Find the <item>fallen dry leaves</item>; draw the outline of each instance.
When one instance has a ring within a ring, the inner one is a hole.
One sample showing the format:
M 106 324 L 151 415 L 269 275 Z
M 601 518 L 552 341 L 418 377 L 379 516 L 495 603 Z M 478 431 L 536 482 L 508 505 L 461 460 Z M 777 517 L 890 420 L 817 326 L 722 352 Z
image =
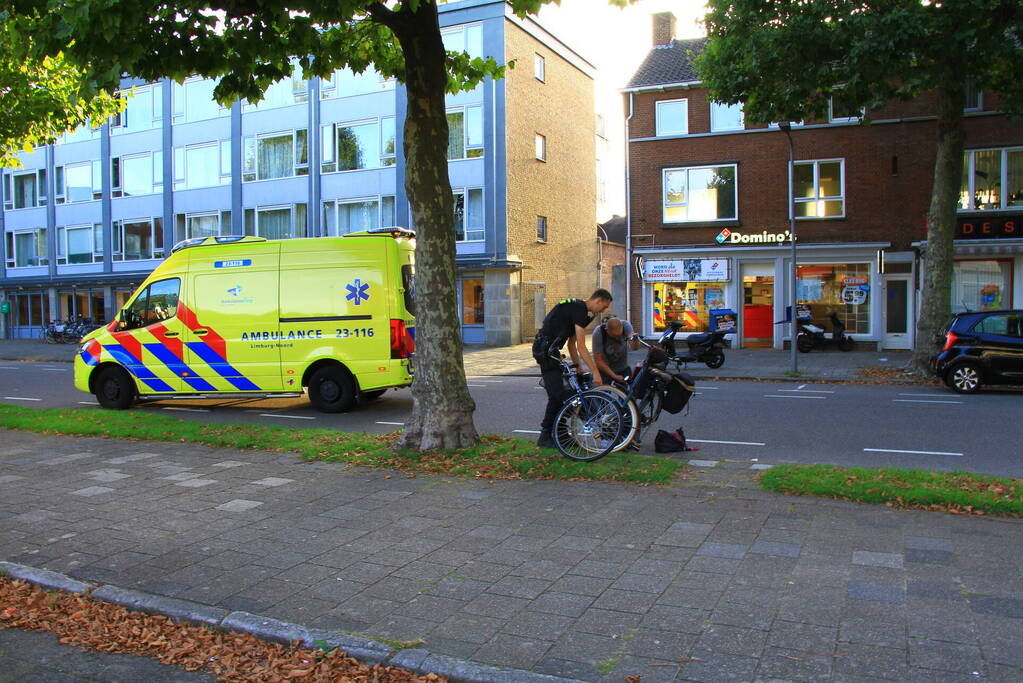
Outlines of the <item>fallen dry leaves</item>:
M 88 596 L 46 591 L 25 581 L 0 577 L 0 628 L 20 628 L 36 631 L 48 631 L 57 635 L 61 643 L 82 646 L 105 652 L 147 656 L 192 671 L 201 669 L 216 675 L 220 681 L 235 683 L 337 682 L 366 683 L 443 683 L 444 679 L 434 674 L 423 676 L 395 667 L 364 664 L 337 650 L 327 652 L 266 642 L 249 635 L 175 622 L 165 617 L 147 615 L 95 600 Z

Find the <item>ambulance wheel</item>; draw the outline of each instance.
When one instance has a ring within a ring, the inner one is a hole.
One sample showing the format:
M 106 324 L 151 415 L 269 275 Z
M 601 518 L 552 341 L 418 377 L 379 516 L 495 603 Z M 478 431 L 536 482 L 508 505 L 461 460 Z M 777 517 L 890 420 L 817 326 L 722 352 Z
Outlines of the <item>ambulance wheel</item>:
M 330 413 L 344 412 L 352 408 L 355 403 L 356 395 L 354 382 L 351 376 L 342 368 L 338 366 L 333 365 L 322 367 L 314 372 L 309 381 L 308 388 L 309 399 L 313 407 L 321 412 Z
M 128 373 L 117 367 L 110 366 L 100 370 L 94 384 L 96 398 L 101 406 L 108 409 L 123 410 L 129 408 L 134 401 L 136 390 L 133 382 Z

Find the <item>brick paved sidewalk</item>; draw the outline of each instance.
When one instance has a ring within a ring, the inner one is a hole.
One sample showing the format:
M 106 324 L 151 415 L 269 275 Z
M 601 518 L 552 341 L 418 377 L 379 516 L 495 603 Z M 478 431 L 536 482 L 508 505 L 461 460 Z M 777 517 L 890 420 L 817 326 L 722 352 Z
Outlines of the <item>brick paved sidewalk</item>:
M 192 445 L 58 437 L 6 431 L 0 444 L 0 560 L 60 571 L 88 580 L 375 638 L 480 663 L 592 681 L 622 681 L 624 676 L 641 676 L 643 683 L 672 680 L 1020 681 L 1023 664 L 1023 523 L 774 495 L 755 489 L 749 463 L 703 464 L 700 475 L 667 488 L 552 481 L 481 481 L 406 475 L 336 465 L 303 463 L 288 455 L 208 449 Z

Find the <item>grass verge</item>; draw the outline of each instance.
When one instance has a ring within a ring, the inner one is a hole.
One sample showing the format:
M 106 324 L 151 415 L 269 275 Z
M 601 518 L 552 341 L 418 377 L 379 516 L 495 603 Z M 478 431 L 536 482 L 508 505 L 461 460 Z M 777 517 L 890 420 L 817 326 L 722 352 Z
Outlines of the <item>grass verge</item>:
M 530 441 L 495 435 L 483 435 L 476 446 L 464 449 L 422 452 L 394 449 L 397 433 L 381 434 L 347 433 L 322 429 L 302 429 L 257 425 L 199 423 L 140 411 L 105 411 L 85 409 L 37 409 L 0 403 L 0 426 L 10 429 L 50 434 L 191 443 L 242 450 L 262 450 L 298 453 L 303 459 L 398 470 L 409 474 L 424 473 L 499 479 L 609 480 L 642 484 L 668 484 L 684 466 L 682 462 L 669 458 L 615 453 L 591 464 L 571 461 L 548 449 L 540 450 Z
M 787 494 L 833 498 L 895 507 L 946 511 L 950 513 L 1018 517 L 1023 516 L 1023 480 L 987 476 L 961 472 L 948 473 L 888 468 L 878 469 L 844 468 L 827 465 L 782 465 L 765 471 L 760 477 L 761 486 L 766 490 Z

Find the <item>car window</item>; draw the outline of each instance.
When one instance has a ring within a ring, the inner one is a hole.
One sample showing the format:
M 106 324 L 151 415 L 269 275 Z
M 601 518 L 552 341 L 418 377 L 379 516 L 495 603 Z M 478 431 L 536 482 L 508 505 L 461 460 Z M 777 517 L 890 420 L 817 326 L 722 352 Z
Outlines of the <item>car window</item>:
M 974 328 L 976 332 L 1004 336 L 1020 337 L 1020 316 L 1016 315 L 993 315 L 980 320 Z
M 153 283 L 137 296 L 135 300 L 123 311 L 121 319 L 121 329 L 136 329 L 169 319 L 175 316 L 177 307 L 180 281 L 177 277 Z

